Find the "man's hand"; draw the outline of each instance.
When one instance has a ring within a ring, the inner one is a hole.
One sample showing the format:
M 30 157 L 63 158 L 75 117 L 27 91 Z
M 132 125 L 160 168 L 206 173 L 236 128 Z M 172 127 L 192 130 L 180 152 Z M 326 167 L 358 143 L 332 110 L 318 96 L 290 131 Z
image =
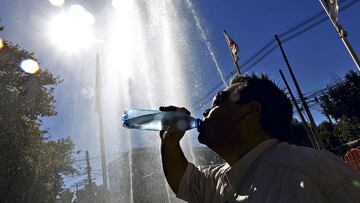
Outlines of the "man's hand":
M 162 141 L 161 148 L 162 160 L 164 173 L 167 180 L 174 193 L 177 194 L 179 187 L 181 181 L 186 169 L 188 163 L 182 151 L 179 143 L 185 133 L 184 131 L 179 131 L 175 129 L 170 128 L 165 131 L 160 131 L 160 136 Z M 184 108 L 180 108 L 172 106 L 168 106 L 166 107 L 160 107 L 159 110 L 162 111 L 176 111 L 183 112 L 190 115 L 190 112 Z
M 169 128 L 165 132 L 164 130 L 160 131 L 160 136 L 162 141 L 165 142 L 178 142 L 181 140 L 185 133 L 185 131 L 177 131 L 179 130 Z M 162 106 L 158 109 L 161 111 L 167 112 L 171 111 L 175 111 L 182 112 L 188 115 L 190 115 L 190 111 L 183 107 L 168 106 L 164 107 Z

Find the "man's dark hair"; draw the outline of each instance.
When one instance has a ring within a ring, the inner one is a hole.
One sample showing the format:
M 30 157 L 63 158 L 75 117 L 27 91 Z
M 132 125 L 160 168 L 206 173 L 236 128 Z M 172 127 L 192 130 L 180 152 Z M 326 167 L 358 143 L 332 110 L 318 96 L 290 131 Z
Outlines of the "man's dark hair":
M 276 138 L 280 141 L 289 141 L 289 133 L 291 123 L 293 116 L 293 111 L 291 102 L 282 89 L 279 88 L 274 82 L 270 80 L 268 76 L 262 73 L 259 78 L 256 74 L 252 74 L 251 76 L 247 75 L 237 75 L 230 81 L 230 85 L 235 84 L 240 84 L 234 91 L 239 94 L 239 98 L 236 103 L 243 104 L 252 101 L 257 101 L 262 105 L 261 112 L 261 123 L 263 130 L 269 134 L 271 138 Z

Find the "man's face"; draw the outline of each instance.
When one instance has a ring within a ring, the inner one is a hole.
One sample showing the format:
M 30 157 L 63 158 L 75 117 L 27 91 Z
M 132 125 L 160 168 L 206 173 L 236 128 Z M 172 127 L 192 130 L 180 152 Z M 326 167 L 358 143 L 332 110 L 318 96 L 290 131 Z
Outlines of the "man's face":
M 203 113 L 204 117 L 204 123 L 200 131 L 198 139 L 199 139 L 199 142 L 204 144 L 215 151 L 232 147 L 239 144 L 241 141 L 241 127 L 244 123 L 246 110 L 246 105 L 240 105 L 235 103 L 239 98 L 241 96 L 234 91 L 238 86 L 240 84 L 233 84 L 217 94 L 214 98 L 212 107 L 207 110 Z

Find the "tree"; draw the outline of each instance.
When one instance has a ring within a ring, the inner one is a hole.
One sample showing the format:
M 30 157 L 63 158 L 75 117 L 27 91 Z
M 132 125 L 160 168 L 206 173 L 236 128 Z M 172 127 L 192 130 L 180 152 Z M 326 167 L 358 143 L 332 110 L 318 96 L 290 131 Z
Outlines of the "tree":
M 337 125 L 332 124 L 327 121 L 324 121 L 318 125 L 318 129 L 320 134 L 320 137 L 323 139 L 325 146 L 326 149 L 338 155 L 341 155 L 343 152 L 341 148 L 342 144 L 343 144 L 339 138 L 339 134 L 336 132 L 338 132 Z
M 57 202 L 62 203 L 71 203 L 74 197 L 74 192 L 71 192 L 70 189 L 64 189 L 66 190 L 62 191 L 59 197 L 59 201 Z
M 328 112 L 329 115 L 337 120 L 344 116 L 350 118 L 355 117 L 360 118 L 360 74 L 351 70 L 350 72 L 345 75 L 345 79 L 329 87 L 328 90 L 320 99 L 324 109 Z
M 337 137 L 344 143 L 355 140 L 360 138 L 360 119 L 356 117 L 349 118 L 345 116 L 340 119 L 340 120 L 336 125 L 336 129 Z
M 323 137 L 327 149 L 334 153 L 338 155 L 344 155 L 349 148 L 345 145 L 346 143 L 360 138 L 360 120 L 355 117 L 351 118 L 345 116 L 341 118 L 340 118 L 338 122 L 334 124 L 330 124 L 329 122 L 325 121 L 318 125 L 321 137 Z
M 36 73 L 31 75 L 21 71 L 19 65 L 23 59 L 31 59 L 36 60 L 34 54 L 24 50 L 20 49 L 18 45 L 14 45 L 10 42 L 6 41 L 4 46 L 0 51 L 0 202 L 53 202 L 63 189 L 63 182 L 62 175 L 73 174 L 77 171 L 72 166 L 74 160 L 72 156 L 74 151 L 74 145 L 70 138 L 56 140 L 52 140 L 45 136 L 49 132 L 40 129 L 42 122 L 41 118 L 56 115 L 53 95 L 54 87 L 61 81 L 59 77 L 55 77 L 48 70 L 41 70 Z
M 328 143 L 331 145 L 338 144 L 336 140 L 325 134 L 331 134 L 339 139 L 340 143 L 344 144 L 350 141 L 360 138 L 360 75 L 358 72 L 350 71 L 345 75 L 345 79 L 329 87 L 327 92 L 320 98 L 321 104 L 325 111 L 338 122 L 334 124 L 333 129 L 326 128 L 327 122 L 322 125 L 324 136 L 332 139 L 333 144 Z

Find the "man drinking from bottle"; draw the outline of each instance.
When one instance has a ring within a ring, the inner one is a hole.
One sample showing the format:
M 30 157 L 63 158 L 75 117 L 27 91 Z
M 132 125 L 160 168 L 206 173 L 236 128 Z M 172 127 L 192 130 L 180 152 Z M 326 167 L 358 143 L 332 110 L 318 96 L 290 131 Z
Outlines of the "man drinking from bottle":
M 301 147 L 288 144 L 290 124 L 293 116 L 292 105 L 284 92 L 265 76 L 235 76 L 228 87 L 221 91 L 214 97 L 212 106 L 204 112 L 203 124 L 199 128 L 199 142 L 207 146 L 222 157 L 227 163 L 200 169 L 188 162 L 182 151 L 179 142 L 185 133 L 172 129 L 160 132 L 162 142 L 161 147 L 163 167 L 166 178 L 176 196 L 188 202 L 202 202 L 206 203 L 213 202 L 358 202 L 360 198 L 360 177 L 349 167 L 345 163 L 329 152 L 317 150 L 307 147 Z M 180 111 L 190 114 L 187 109 L 168 106 L 159 108 L 163 111 Z

